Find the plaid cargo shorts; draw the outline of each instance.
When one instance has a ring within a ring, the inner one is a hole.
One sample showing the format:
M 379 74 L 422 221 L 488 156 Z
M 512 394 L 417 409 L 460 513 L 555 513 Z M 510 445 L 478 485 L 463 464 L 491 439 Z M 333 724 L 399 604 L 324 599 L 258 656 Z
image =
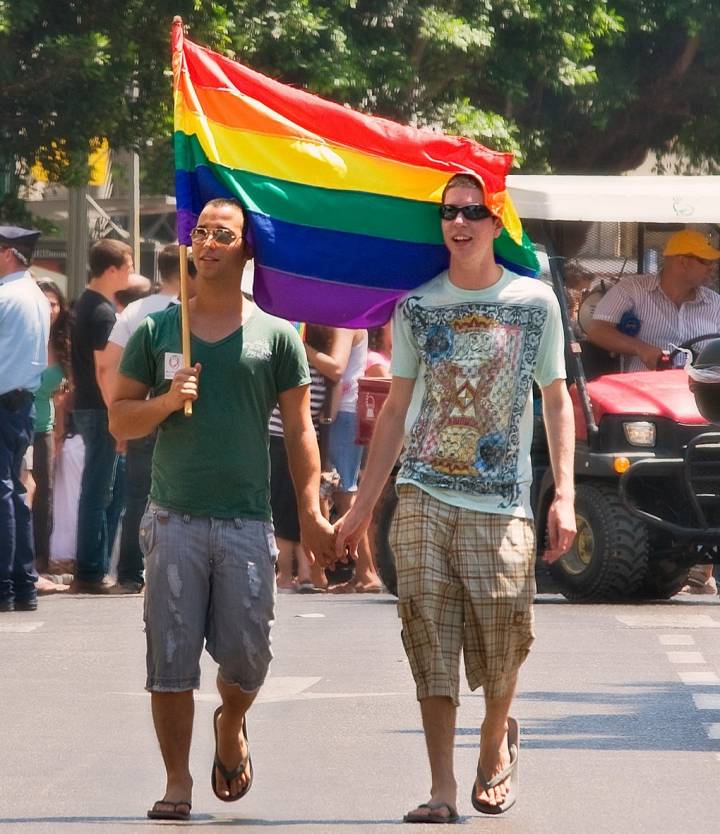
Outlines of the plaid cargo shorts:
M 459 704 L 459 661 L 462 648 L 468 684 L 473 691 L 482 685 L 487 698 L 503 697 L 525 659 L 534 639 L 532 604 L 535 592 L 534 564 L 535 550 L 533 521 L 507 515 L 482 513 L 451 506 L 410 485 L 398 486 L 399 501 L 389 539 L 396 556 L 398 579 L 398 611 L 403 623 L 402 638 L 417 687 L 417 700 L 433 696 L 449 697 Z

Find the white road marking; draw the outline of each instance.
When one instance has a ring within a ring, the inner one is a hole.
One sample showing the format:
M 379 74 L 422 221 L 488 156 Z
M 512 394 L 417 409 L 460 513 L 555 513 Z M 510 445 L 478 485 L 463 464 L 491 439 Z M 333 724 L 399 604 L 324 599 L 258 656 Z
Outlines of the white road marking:
M 666 615 L 661 611 L 654 613 L 645 613 L 621 615 L 616 615 L 616 619 L 624 625 L 631 628 L 695 629 L 706 628 L 720 628 L 720 621 L 707 614 L 686 614 L 670 613 Z
M 720 679 L 716 673 L 712 671 L 678 671 L 677 674 L 682 682 L 689 685 L 720 685 Z
M 663 635 L 659 635 L 659 640 L 662 645 L 670 646 L 683 645 L 693 645 L 695 641 L 691 635 L 677 634 L 667 634 Z
M 715 740 L 720 739 L 720 723 L 711 723 L 706 725 L 706 729 L 707 733 L 709 739 Z
M 0 632 L 5 633 L 28 633 L 38 629 L 44 625 L 44 622 L 19 623 L 0 623 Z
M 670 662 L 678 664 L 704 664 L 705 662 L 701 652 L 693 651 L 668 651 L 667 655 Z
M 720 710 L 720 695 L 701 693 L 697 693 L 692 695 L 696 708 L 699 710 Z
M 294 616 L 297 618 L 325 618 L 326 615 L 319 613 L 305 613 L 303 614 L 298 614 Z

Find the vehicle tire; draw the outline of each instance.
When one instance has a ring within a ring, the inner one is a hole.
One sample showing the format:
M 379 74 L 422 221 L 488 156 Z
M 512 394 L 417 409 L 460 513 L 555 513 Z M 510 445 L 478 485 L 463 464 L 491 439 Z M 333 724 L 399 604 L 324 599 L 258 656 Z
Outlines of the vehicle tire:
M 657 561 L 649 561 L 647 572 L 636 596 L 640 599 L 669 599 L 678 593 L 688 582 L 690 567 L 686 562 L 679 563 L 671 558 L 664 558 Z
M 646 526 L 626 510 L 618 497 L 616 486 L 602 481 L 582 482 L 577 485 L 575 507 L 578 532 L 572 550 L 551 566 L 551 573 L 557 582 L 561 593 L 569 600 L 587 602 L 620 600 L 633 596 L 639 589 L 647 573 L 648 553 L 648 538 Z
M 374 524 L 373 551 L 378 572 L 389 593 L 397 596 L 397 576 L 395 560 L 395 556 L 389 543 L 389 535 L 390 529 L 398 501 L 398 497 L 395 488 L 394 478 L 390 478 L 386 484 L 374 510 L 373 518 Z

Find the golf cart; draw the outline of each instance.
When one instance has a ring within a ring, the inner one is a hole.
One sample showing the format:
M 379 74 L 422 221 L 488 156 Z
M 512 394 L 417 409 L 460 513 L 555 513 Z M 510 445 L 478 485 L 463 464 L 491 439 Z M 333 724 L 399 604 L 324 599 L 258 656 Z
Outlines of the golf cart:
M 719 190 L 717 177 L 645 177 L 509 176 L 508 185 L 520 217 L 538 247 L 545 267 L 540 279 L 551 283 L 562 308 L 568 377 L 575 418 L 576 457 L 575 462 L 577 537 L 572 550 L 549 568 L 538 559 L 538 583 L 546 588 L 548 579 L 567 598 L 578 601 L 608 601 L 632 598 L 670 598 L 684 586 L 692 564 L 720 562 L 720 434 L 709 431 L 708 421 L 699 413 L 684 369 L 675 367 L 678 346 L 696 352 L 703 342 L 669 347 L 663 370 L 620 374 L 620 360 L 589 343 L 584 332 L 601 295 L 624 275 L 657 271 L 665 240 L 673 231 L 690 226 L 709 235 L 717 247 L 720 229 L 715 223 Z M 540 556 L 546 537 L 546 517 L 554 490 L 541 412 L 538 407 L 532 453 L 533 475 L 532 500 Z M 388 589 L 396 590 L 394 560 L 387 538 L 396 500 L 393 484 L 388 484 L 375 511 L 375 551 L 380 574 Z

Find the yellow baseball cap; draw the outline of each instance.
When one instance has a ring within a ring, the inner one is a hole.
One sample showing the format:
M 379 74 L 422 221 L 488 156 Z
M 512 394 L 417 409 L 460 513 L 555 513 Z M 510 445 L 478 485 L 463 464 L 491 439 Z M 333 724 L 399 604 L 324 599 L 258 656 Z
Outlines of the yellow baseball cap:
M 692 255 L 703 259 L 712 260 L 716 260 L 720 259 L 720 250 L 714 248 L 700 232 L 685 229 L 673 234 L 667 241 L 663 254 L 666 257 L 680 255 Z

